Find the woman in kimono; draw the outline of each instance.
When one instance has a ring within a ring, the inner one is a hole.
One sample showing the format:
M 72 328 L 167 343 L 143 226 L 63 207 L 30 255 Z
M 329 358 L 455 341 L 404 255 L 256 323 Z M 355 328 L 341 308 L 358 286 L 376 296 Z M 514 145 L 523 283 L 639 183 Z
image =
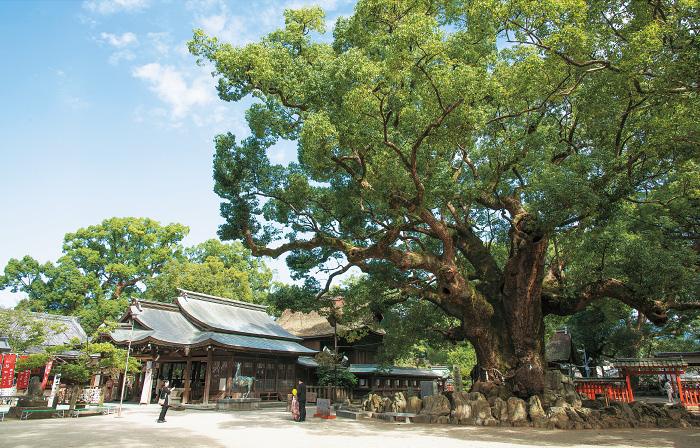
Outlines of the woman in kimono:
M 300 417 L 299 406 L 299 404 L 297 396 L 297 390 L 293 388 L 292 395 L 293 395 L 292 400 L 291 408 L 292 416 L 294 421 L 299 421 Z

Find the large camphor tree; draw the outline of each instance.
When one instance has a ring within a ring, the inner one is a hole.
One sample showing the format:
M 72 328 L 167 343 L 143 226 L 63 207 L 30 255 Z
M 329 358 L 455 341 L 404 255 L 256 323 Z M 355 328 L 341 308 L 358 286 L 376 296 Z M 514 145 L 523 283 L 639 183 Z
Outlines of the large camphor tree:
M 337 267 L 328 280 L 356 266 L 385 288 L 381 299 L 367 298 L 376 308 L 421 303 L 441 309 L 453 325 L 436 329 L 453 341 L 468 340 L 476 349 L 481 390 L 504 388 L 522 397 L 542 392 L 545 364 L 543 318 L 548 314 L 569 315 L 602 298 L 619 300 L 660 327 L 670 314 L 697 308 L 700 201 L 700 102 L 697 97 L 700 68 L 700 15 L 696 0 L 641 1 L 525 0 L 437 0 L 359 1 L 351 18 L 337 20 L 330 45 L 314 35 L 324 32 L 324 14 L 317 7 L 285 12 L 286 26 L 245 47 L 234 47 L 196 30 L 189 51 L 214 65 L 221 100 L 238 101 L 250 95 L 256 100 L 246 113 L 252 135 L 238 142 L 232 134 L 217 136 L 214 164 L 215 190 L 222 198 L 222 239 L 241 239 L 257 257 L 288 255 L 287 262 L 301 274 L 313 274 L 312 267 Z M 298 143 L 298 163 L 272 166 L 265 152 L 281 138 Z

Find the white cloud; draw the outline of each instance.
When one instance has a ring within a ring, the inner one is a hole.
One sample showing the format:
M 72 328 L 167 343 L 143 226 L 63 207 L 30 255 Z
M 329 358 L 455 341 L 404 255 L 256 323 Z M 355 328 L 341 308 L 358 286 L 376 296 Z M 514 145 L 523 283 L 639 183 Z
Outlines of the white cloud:
M 197 106 L 203 107 L 216 101 L 211 78 L 207 76 L 201 76 L 195 79 L 188 85 L 186 78 L 188 77 L 186 73 L 178 71 L 172 66 L 163 66 L 157 62 L 133 68 L 132 75 L 146 81 L 151 85 L 150 90 L 154 92 L 158 98 L 170 107 L 170 117 L 175 120 L 184 118 L 192 107 Z
M 112 65 L 117 65 L 121 59 L 129 61 L 135 59 L 136 55 L 127 47 L 133 47 L 139 44 L 138 38 L 134 33 L 128 32 L 118 35 L 102 32 L 97 40 L 98 42 L 105 43 L 120 50 L 109 57 L 108 62 Z
M 228 20 L 224 11 L 223 13 L 209 16 L 207 17 L 200 17 L 199 19 L 201 22 L 203 28 L 210 34 L 217 35 L 223 31 L 226 26 Z
M 128 46 L 133 45 L 138 43 L 138 38 L 134 33 L 128 32 L 124 33 L 120 36 L 103 32 L 102 32 L 100 36 L 103 41 L 109 43 L 109 44 L 118 48 L 123 48 Z
M 65 96 L 63 99 L 65 103 L 71 108 L 75 110 L 86 110 L 90 108 L 90 104 L 86 101 L 85 101 L 78 97 L 70 96 Z
M 167 56 L 171 50 L 171 46 L 170 42 L 172 39 L 169 32 L 161 32 L 157 33 L 153 32 L 149 32 L 146 38 L 148 47 L 152 49 L 161 56 Z
M 139 11 L 148 7 L 151 0 L 88 0 L 83 2 L 83 8 L 84 8 L 90 11 L 105 15 L 111 14 L 124 11 L 128 12 L 135 11 Z
M 282 13 L 284 8 L 278 4 L 273 6 L 266 6 L 266 2 L 235 3 L 235 8 L 233 12 L 222 0 L 210 0 L 208 1 L 192 1 L 187 4 L 187 8 L 192 11 L 194 28 L 201 28 L 208 36 L 215 36 L 222 41 L 238 46 L 259 40 L 262 34 L 268 32 L 262 30 L 275 28 L 284 24 Z
M 117 52 L 113 54 L 109 57 L 108 61 L 110 65 L 116 65 L 118 64 L 120 60 L 125 60 L 129 61 L 135 59 L 135 56 L 136 57 L 134 53 L 130 51 L 124 51 L 120 52 Z

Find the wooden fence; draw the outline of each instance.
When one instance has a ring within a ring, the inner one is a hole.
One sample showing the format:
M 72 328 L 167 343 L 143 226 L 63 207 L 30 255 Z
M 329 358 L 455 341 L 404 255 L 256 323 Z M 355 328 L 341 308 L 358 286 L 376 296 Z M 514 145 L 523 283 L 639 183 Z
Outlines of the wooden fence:
M 579 393 L 584 393 L 589 397 L 593 399 L 599 394 L 603 394 L 607 397 L 619 401 L 632 402 L 634 398 L 624 378 L 616 379 L 606 378 L 594 379 L 576 379 L 575 382 L 576 391 Z
M 682 390 L 680 395 L 681 403 L 686 406 L 700 407 L 700 384 L 696 383 L 692 383 L 682 382 Z
M 307 396 L 310 396 L 310 394 L 315 394 L 315 397 L 320 398 L 329 399 L 334 402 L 339 401 L 346 401 L 352 395 L 347 389 L 340 387 L 334 387 L 330 385 L 325 386 L 307 386 Z M 306 401 L 311 401 L 310 399 Z

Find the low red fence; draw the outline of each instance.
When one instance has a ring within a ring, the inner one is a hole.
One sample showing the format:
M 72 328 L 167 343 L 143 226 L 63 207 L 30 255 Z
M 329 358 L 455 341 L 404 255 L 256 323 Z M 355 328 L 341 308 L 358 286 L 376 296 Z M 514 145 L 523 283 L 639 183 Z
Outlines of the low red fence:
M 632 393 L 628 388 L 625 379 L 614 380 L 607 378 L 603 379 L 576 379 L 575 382 L 576 391 L 579 393 L 585 393 L 589 398 L 594 399 L 597 394 L 604 394 L 609 398 L 619 401 L 630 402 L 634 400 Z
M 700 406 L 700 384 L 696 383 L 688 383 L 682 382 L 681 403 L 685 406 Z

